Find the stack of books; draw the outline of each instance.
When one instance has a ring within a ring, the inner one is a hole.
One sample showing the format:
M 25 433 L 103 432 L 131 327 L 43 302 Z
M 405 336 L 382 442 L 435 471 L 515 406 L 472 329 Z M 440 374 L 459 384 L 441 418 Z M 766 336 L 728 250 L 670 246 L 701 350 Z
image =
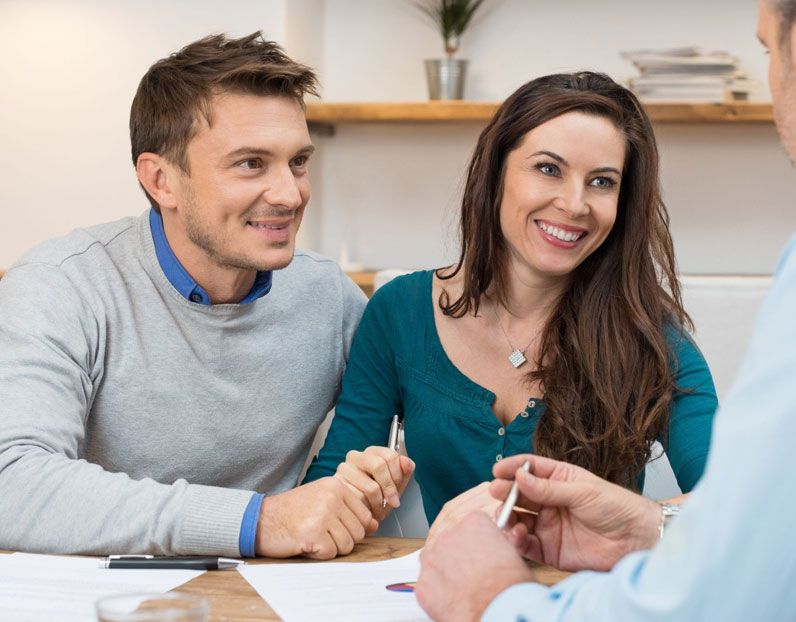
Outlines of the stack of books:
M 751 93 L 757 89 L 758 84 L 741 71 L 737 59 L 726 52 L 707 52 L 697 46 L 671 49 L 629 51 L 621 53 L 622 57 L 637 67 L 641 75 L 628 81 L 631 89 L 644 101 L 723 103 L 748 100 Z

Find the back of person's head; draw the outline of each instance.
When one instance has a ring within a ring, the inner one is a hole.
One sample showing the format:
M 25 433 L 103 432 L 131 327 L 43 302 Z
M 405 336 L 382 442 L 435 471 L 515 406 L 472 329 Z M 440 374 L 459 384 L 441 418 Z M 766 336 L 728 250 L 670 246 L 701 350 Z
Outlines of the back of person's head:
M 189 143 L 203 123 L 212 124 L 212 100 L 219 95 L 228 93 L 291 98 L 303 107 L 305 95 L 317 95 L 317 77 L 311 69 L 290 59 L 276 43 L 264 39 L 259 31 L 235 40 L 221 34 L 211 35 L 190 44 L 168 57 L 160 60 L 151 66 L 140 82 L 132 104 L 130 116 L 130 131 L 133 165 L 137 163 L 139 155 L 146 152 L 159 154 L 189 174 L 189 167 L 186 151 Z M 157 203 L 147 194 L 151 204 L 157 210 Z
M 537 453 L 573 462 L 611 480 L 630 486 L 649 456 L 649 443 L 667 430 L 669 404 L 674 387 L 665 330 L 667 324 L 691 325 L 681 303 L 667 213 L 660 194 L 658 150 L 650 120 L 634 94 L 604 74 L 588 72 L 542 76 L 520 87 L 500 107 L 479 138 L 469 166 L 461 208 L 461 254 L 454 273 L 463 271 L 464 289 L 458 300 L 439 299 L 443 312 L 456 318 L 476 309 L 485 294 L 506 305 L 509 251 L 501 226 L 500 215 L 507 158 L 521 143 L 527 133 L 560 115 L 577 112 L 608 119 L 625 138 L 626 147 L 615 222 L 605 241 L 571 273 L 568 287 L 542 334 L 536 368 L 528 377 L 543 387 L 547 409 L 537 428 L 534 442 Z

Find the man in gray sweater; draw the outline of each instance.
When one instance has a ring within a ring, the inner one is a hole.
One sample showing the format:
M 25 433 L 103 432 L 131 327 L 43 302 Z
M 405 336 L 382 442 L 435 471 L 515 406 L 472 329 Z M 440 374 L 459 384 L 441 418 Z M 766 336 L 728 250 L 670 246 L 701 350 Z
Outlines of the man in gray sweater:
M 308 252 L 294 252 L 294 239 L 310 194 L 307 163 L 313 150 L 303 112 L 303 97 L 317 89 L 314 73 L 286 57 L 279 47 L 255 34 L 232 41 L 220 35 L 204 38 L 152 66 L 142 80 L 132 105 L 130 123 L 133 163 L 152 208 L 141 216 L 85 229 L 41 245 L 19 260 L 0 282 L 0 549 L 55 553 L 147 553 L 333 557 L 350 551 L 376 524 L 364 502 L 333 477 L 294 489 L 318 426 L 334 402 L 352 337 L 364 305 L 364 296 L 333 262 Z

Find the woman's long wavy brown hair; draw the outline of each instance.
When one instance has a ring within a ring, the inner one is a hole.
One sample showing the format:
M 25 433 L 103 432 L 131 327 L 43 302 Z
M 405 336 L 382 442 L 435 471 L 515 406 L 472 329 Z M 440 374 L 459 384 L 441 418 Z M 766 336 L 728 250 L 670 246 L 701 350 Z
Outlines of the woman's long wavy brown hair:
M 461 208 L 461 255 L 454 269 L 437 270 L 437 276 L 445 280 L 463 271 L 464 293 L 452 302 L 444 292 L 438 302 L 444 314 L 457 318 L 478 311 L 482 296 L 491 295 L 504 305 L 508 253 L 500 222 L 505 161 L 527 132 L 560 115 L 575 111 L 607 118 L 623 133 L 627 146 L 615 224 L 604 243 L 575 269 L 569 289 L 564 293 L 543 330 L 534 370 L 528 374 L 527 381 L 541 383 L 546 409 L 535 432 L 534 452 L 577 464 L 613 482 L 636 490 L 637 478 L 650 456 L 650 443 L 668 431 L 669 407 L 674 395 L 674 362 L 665 331 L 691 328 L 691 322 L 682 306 L 666 209 L 661 197 L 659 181 L 659 157 L 651 123 L 635 95 L 603 74 L 584 72 L 541 77 L 522 86 L 503 103 L 481 134 L 470 163 Z

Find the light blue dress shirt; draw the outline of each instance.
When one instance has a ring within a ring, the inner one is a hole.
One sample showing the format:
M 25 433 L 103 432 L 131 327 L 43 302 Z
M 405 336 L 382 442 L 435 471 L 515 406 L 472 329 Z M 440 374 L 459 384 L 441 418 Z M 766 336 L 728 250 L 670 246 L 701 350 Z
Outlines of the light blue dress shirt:
M 506 590 L 493 601 L 482 618 L 487 622 L 594 621 L 652 622 L 687 621 L 796 621 L 796 236 L 785 249 L 772 288 L 759 315 L 747 354 L 733 387 L 715 418 L 711 451 L 705 473 L 679 518 L 667 530 L 665 539 L 653 551 L 632 553 L 607 573 L 581 572 L 550 588 L 535 584 L 520 584 Z

